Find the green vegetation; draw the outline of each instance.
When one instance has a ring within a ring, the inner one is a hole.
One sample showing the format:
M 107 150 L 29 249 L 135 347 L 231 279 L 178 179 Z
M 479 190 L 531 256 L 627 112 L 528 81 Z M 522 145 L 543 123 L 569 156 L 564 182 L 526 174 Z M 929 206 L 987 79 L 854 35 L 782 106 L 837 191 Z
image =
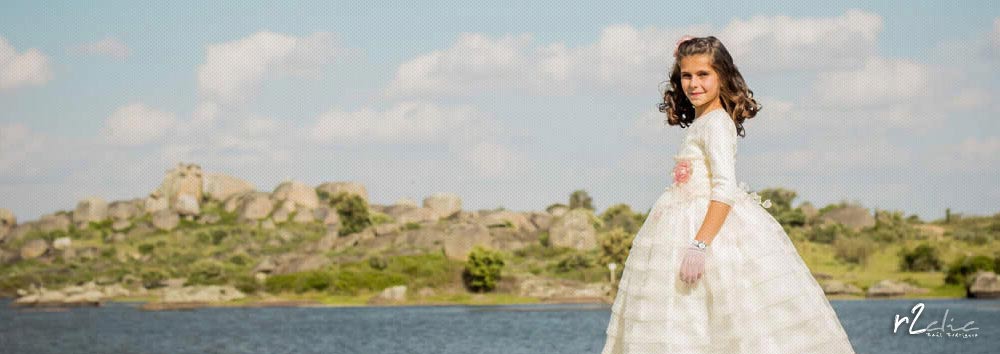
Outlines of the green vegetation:
M 328 200 L 329 206 L 339 214 L 341 224 L 340 235 L 348 235 L 362 230 L 367 226 L 375 224 L 369 214 L 369 209 L 365 199 L 357 195 L 342 192 L 332 197 Z
M 303 272 L 255 277 L 254 268 L 266 258 L 277 259 L 289 253 L 310 253 L 327 231 L 320 221 L 306 224 L 284 222 L 271 229 L 240 223 L 217 202 L 205 202 L 201 211 L 219 216 L 220 221 L 207 226 L 183 219 L 175 230 L 166 232 L 138 225 L 151 218 L 147 215 L 132 220 L 132 226 L 115 232 L 110 221 L 91 223 L 83 230 L 71 225 L 66 229 L 48 232 L 32 231 L 0 245 L 10 261 L 0 265 L 0 294 L 8 296 L 33 284 L 53 288 L 99 280 L 103 284 L 118 283 L 156 288 L 175 278 L 192 285 L 229 284 L 251 295 L 266 292 L 288 298 L 318 299 L 323 302 L 365 303 L 364 299 L 393 285 L 407 285 L 411 296 L 424 287 L 436 290 L 420 299 L 446 302 L 527 301 L 514 296 L 505 279 L 533 276 L 593 283 L 609 281 L 608 263 L 617 263 L 616 278 L 620 279 L 634 238 L 645 222 L 649 211 L 637 212 L 625 204 L 615 204 L 595 216 L 590 196 L 581 189 L 570 195 L 569 205 L 553 204 L 548 209 L 560 207 L 589 210 L 591 222 L 596 229 L 597 248 L 584 251 L 552 246 L 549 230 L 527 233 L 508 224 L 493 224 L 489 231 L 528 246 L 511 250 L 474 249 L 466 262 L 447 259 L 441 252 L 441 243 L 417 246 L 392 241 L 372 250 L 357 247 L 318 254 L 331 265 Z M 845 202 L 815 209 L 792 206 L 797 193 L 781 189 L 769 189 L 758 192 L 773 203 L 768 210 L 783 227 L 811 271 L 866 289 L 882 279 L 906 281 L 931 290 L 926 296 L 965 296 L 971 276 L 977 272 L 1000 270 L 1000 214 L 983 217 L 948 213 L 944 219 L 925 222 L 897 211 L 874 210 L 874 224 L 867 227 L 849 227 L 824 215 L 841 207 L 858 207 Z M 391 216 L 370 209 L 362 197 L 345 194 L 323 198 L 340 216 L 342 236 L 376 225 L 394 222 Z M 44 240 L 50 244 L 61 236 L 71 238 L 73 252 L 65 253 L 52 249 L 41 259 L 16 260 L 17 251 L 31 240 Z M 437 227 L 457 220 L 443 220 L 436 224 L 407 223 L 400 225 L 401 232 Z
M 484 292 L 493 290 L 502 275 L 502 271 L 505 263 L 501 254 L 491 250 L 476 245 L 469 254 L 463 273 L 463 280 L 467 288 L 475 292 Z

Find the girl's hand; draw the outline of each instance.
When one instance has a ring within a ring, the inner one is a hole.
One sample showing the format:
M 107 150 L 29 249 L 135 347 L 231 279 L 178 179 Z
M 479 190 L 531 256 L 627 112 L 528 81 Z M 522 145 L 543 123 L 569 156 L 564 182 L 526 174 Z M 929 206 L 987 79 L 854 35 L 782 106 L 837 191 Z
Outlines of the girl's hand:
M 703 275 L 705 266 L 706 250 L 693 246 L 688 246 L 683 253 L 682 262 L 680 270 L 680 279 L 689 285 L 694 285 Z

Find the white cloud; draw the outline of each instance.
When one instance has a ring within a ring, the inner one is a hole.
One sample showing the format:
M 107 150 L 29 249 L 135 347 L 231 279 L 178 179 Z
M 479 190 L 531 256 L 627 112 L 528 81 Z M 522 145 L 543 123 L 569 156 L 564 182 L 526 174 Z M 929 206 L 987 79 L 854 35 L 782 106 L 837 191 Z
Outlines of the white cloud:
M 908 60 L 900 59 L 886 59 L 875 57 L 869 57 L 862 68 L 855 70 L 823 72 L 818 74 L 812 86 L 812 95 L 804 101 L 825 105 L 840 107 L 855 107 L 874 106 L 914 99 L 919 97 L 926 92 L 930 78 L 927 67 Z
M 850 10 L 841 16 L 828 18 L 792 18 L 785 16 L 758 16 L 745 21 L 735 19 L 719 32 L 708 25 L 697 25 L 681 28 L 636 27 L 626 24 L 613 25 L 603 28 L 595 42 L 575 47 L 567 47 L 564 43 L 534 44 L 530 34 L 506 35 L 494 39 L 483 34 L 463 33 L 451 47 L 421 55 L 400 65 L 394 78 L 385 92 L 389 97 L 408 96 L 460 96 L 475 95 L 503 90 L 518 90 L 537 95 L 570 95 L 580 88 L 602 88 L 625 94 L 643 94 L 652 91 L 655 84 L 666 79 L 673 64 L 672 55 L 676 39 L 684 34 L 703 35 L 718 33 L 717 37 L 726 45 L 742 70 L 758 71 L 855 69 L 862 66 L 866 58 L 874 55 L 877 35 L 882 29 L 881 16 L 859 10 Z
M 492 178 L 499 178 L 513 176 L 523 176 L 534 169 L 533 161 L 531 161 L 509 147 L 493 142 L 485 141 L 476 144 L 470 148 L 461 152 L 461 157 L 472 165 L 481 176 Z
M 338 47 L 333 34 L 325 32 L 317 32 L 305 37 L 296 37 L 266 31 L 262 31 L 238 40 L 208 46 L 206 60 L 198 69 L 198 77 L 199 89 L 203 96 L 221 102 L 238 102 L 254 97 L 262 81 L 269 78 L 288 77 L 297 77 L 315 79 L 320 77 L 323 66 L 333 61 L 345 49 Z
M 69 49 L 70 52 L 88 55 L 101 55 L 110 57 L 123 62 L 129 54 L 129 50 L 127 46 L 124 42 L 117 38 L 110 36 L 96 42 L 84 43 L 76 46 Z
M 48 142 L 41 134 L 36 133 L 22 123 L 0 123 L 0 171 L 4 171 L 0 175 L 9 176 L 22 174 L 29 177 L 37 175 L 40 172 L 39 167 L 33 165 L 32 156 L 44 150 Z
M 997 173 L 1000 168 L 1000 137 L 993 136 L 984 138 L 968 137 L 956 143 L 935 146 L 930 156 L 925 160 L 924 166 L 927 171 L 936 171 L 943 174 L 992 174 L 996 181 Z
M 144 145 L 156 141 L 170 132 L 177 124 L 177 120 L 172 113 L 155 110 L 140 103 L 133 103 L 119 108 L 109 117 L 105 120 L 101 132 L 101 140 L 107 144 L 123 146 L 133 146 Z
M 528 89 L 538 93 L 551 89 L 559 90 L 560 82 L 565 80 L 570 69 L 564 48 L 557 46 L 542 48 L 531 48 L 532 39 L 530 35 L 524 34 L 518 36 L 508 35 L 495 39 L 477 33 L 463 33 L 449 49 L 435 51 L 415 58 L 400 65 L 395 77 L 386 90 L 388 96 L 410 96 L 433 95 L 458 96 L 478 94 L 482 92 L 506 89 Z
M 492 123 L 488 116 L 468 105 L 444 106 L 422 101 L 403 101 L 395 104 L 385 111 L 377 111 L 367 108 L 356 111 L 347 112 L 334 109 L 323 114 L 306 130 L 299 134 L 315 142 L 343 144 L 348 143 L 424 143 L 445 142 L 463 138 L 475 139 L 464 137 L 474 133 L 482 137 L 482 129 L 491 129 Z
M 21 86 L 39 86 L 51 80 L 53 75 L 48 56 L 33 47 L 20 54 L 4 37 L 0 36 L 0 92 L 12 89 Z
M 864 64 L 865 59 L 876 54 L 877 37 L 883 26 L 882 19 L 879 15 L 852 8 L 839 17 L 806 17 L 794 18 L 786 16 L 756 16 L 744 21 L 736 18 L 722 30 L 718 37 L 728 49 L 741 70 L 749 70 L 757 72 L 771 72 L 789 70 L 824 70 L 857 68 Z

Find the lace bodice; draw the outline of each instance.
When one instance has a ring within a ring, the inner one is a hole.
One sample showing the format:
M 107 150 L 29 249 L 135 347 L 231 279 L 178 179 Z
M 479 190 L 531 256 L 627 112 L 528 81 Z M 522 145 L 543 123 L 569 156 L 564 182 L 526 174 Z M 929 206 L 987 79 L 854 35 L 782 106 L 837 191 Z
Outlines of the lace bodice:
M 683 183 L 687 188 L 708 190 L 710 198 L 730 205 L 734 203 L 738 189 L 735 174 L 735 161 L 737 132 L 735 124 L 723 107 L 697 117 L 692 124 L 687 128 L 687 132 L 682 140 L 679 151 L 674 157 L 676 161 L 689 160 L 691 173 L 690 179 Z M 679 183 L 675 182 L 674 187 Z

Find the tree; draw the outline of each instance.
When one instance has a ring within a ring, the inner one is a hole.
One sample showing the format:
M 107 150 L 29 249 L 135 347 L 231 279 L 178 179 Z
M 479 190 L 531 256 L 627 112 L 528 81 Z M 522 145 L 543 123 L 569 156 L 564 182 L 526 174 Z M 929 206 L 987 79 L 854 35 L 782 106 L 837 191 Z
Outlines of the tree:
M 329 204 L 339 215 L 341 223 L 340 235 L 348 235 L 362 230 L 372 224 L 367 203 L 363 198 L 357 195 L 342 192 L 329 200 Z
M 584 190 L 576 190 L 571 194 L 569 202 L 569 209 L 584 208 L 594 210 L 592 204 L 592 200 L 588 193 Z
M 476 246 L 469 254 L 462 276 L 466 287 L 475 292 L 483 292 L 493 290 L 500 279 L 502 275 L 502 270 L 505 264 L 500 253 L 484 248 L 480 246 Z
M 938 257 L 936 249 L 927 244 L 922 244 L 911 250 L 904 249 L 900 252 L 901 260 L 900 267 L 902 271 L 936 271 L 942 269 L 941 261 Z

